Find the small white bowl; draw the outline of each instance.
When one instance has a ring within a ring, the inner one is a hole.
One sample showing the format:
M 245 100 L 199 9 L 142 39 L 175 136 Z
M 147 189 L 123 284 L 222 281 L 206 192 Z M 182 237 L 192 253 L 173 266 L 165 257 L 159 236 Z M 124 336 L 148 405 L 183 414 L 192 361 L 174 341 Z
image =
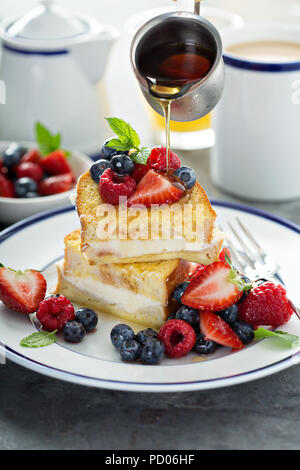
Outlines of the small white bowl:
M 70 196 L 74 189 L 53 195 L 33 198 L 10 198 L 0 197 L 0 222 L 8 225 L 37 213 L 47 210 L 71 204 Z M 92 161 L 87 155 L 73 150 L 72 153 L 68 159 L 68 161 L 74 173 L 76 179 L 90 168 Z M 0 141 L 0 152 L 2 153 L 4 150 L 11 142 Z M 38 147 L 33 143 L 21 142 L 19 143 L 29 149 Z

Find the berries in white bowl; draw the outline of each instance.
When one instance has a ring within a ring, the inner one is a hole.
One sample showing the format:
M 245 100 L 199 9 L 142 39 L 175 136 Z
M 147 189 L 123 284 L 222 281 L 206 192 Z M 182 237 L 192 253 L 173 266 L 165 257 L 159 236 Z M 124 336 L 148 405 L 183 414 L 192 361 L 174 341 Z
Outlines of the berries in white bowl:
M 0 141 L 0 222 L 7 224 L 12 223 L 39 212 L 70 204 L 70 195 L 79 176 L 90 168 L 91 162 L 89 157 L 76 151 L 68 152 L 61 148 L 59 134 L 53 136 L 45 127 L 38 123 L 36 127 L 37 142 L 33 143 L 23 142 L 12 142 Z M 42 138 L 41 134 L 48 136 L 48 142 L 46 137 Z

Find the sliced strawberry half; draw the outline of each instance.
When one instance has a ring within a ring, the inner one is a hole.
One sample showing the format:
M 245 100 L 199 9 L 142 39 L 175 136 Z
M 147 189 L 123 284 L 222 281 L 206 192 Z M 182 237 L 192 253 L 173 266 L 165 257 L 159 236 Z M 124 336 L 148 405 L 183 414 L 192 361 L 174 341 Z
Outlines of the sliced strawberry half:
M 204 311 L 200 313 L 200 329 L 205 338 L 209 340 L 213 341 L 221 345 L 230 347 L 234 349 L 239 349 L 244 346 L 241 340 L 228 324 L 220 317 L 214 313 Z
M 200 310 L 220 311 L 234 304 L 242 297 L 243 291 L 239 289 L 232 279 L 231 273 L 234 273 L 230 266 L 226 263 L 218 261 L 207 266 L 200 270 L 195 278 L 190 282 L 181 299 L 183 304 Z
M 192 281 L 197 278 L 201 270 L 202 271 L 205 267 L 205 265 L 199 264 L 197 264 L 192 272 L 190 272 L 189 282 L 190 281 Z
M 9 268 L 3 267 L 0 270 L 0 299 L 9 309 L 25 314 L 29 314 L 36 311 L 40 302 L 44 299 L 46 291 L 46 280 L 40 272 L 33 270 L 26 270 L 25 272 L 15 271 Z
M 148 207 L 154 204 L 172 203 L 178 201 L 183 194 L 184 190 L 176 186 L 166 177 L 160 174 L 153 170 L 149 170 L 146 174 L 141 180 L 137 186 L 135 191 L 132 196 L 128 200 L 128 206 L 137 205 L 143 205 Z

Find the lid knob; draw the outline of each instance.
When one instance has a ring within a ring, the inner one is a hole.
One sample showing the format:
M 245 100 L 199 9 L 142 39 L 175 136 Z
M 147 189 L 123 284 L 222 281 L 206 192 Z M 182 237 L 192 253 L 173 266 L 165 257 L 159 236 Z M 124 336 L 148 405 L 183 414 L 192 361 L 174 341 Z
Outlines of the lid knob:
M 10 36 L 16 38 L 29 40 L 55 40 L 64 39 L 81 35 L 87 33 L 89 29 L 89 27 L 86 21 L 80 17 L 60 7 L 53 0 L 40 0 L 37 6 L 23 15 L 14 22 L 9 24 L 7 31 Z
M 41 2 L 44 6 L 46 8 L 50 8 L 52 6 L 53 2 L 53 0 L 41 0 Z

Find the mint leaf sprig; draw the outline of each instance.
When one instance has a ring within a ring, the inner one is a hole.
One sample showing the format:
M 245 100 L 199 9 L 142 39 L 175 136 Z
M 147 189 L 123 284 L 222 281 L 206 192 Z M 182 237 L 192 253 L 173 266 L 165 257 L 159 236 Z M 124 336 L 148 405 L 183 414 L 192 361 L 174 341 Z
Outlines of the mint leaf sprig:
M 274 331 L 261 327 L 260 327 L 255 330 L 254 331 L 254 339 L 257 340 L 270 337 L 272 338 L 276 338 L 283 346 L 291 347 L 296 346 L 299 344 L 299 337 L 295 335 L 290 334 L 286 332 L 280 331 Z
M 36 122 L 35 126 L 35 130 L 36 140 L 38 144 L 40 152 L 45 156 L 57 150 L 61 149 L 61 142 L 62 138 L 61 133 L 53 134 L 40 122 Z M 67 158 L 71 154 L 69 151 L 63 150 Z
M 146 164 L 151 151 L 146 147 L 140 147 L 140 139 L 137 133 L 130 124 L 123 120 L 119 118 L 115 117 L 107 117 L 106 120 L 111 128 L 118 138 L 114 138 L 108 141 L 107 146 L 115 149 L 115 150 L 127 152 L 132 160 L 136 163 L 142 164 Z
M 57 336 L 56 338 L 57 329 L 52 332 L 42 331 L 42 330 L 28 336 L 24 338 L 20 341 L 20 345 L 24 347 L 33 348 L 37 348 L 49 346 L 57 341 Z
M 244 291 L 251 290 L 253 286 L 252 282 L 248 282 L 243 279 L 238 271 L 233 267 L 232 262 L 230 258 L 226 252 L 225 255 L 225 260 L 230 267 L 231 268 L 229 272 L 228 277 L 229 281 L 233 283 L 237 286 L 240 291 Z

